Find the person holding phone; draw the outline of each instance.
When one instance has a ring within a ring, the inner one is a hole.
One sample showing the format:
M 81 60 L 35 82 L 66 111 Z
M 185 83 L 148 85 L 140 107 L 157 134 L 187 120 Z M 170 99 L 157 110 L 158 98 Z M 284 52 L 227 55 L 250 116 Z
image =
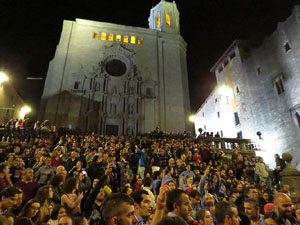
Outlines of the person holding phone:
M 63 189 L 63 193 L 64 193 L 61 198 L 61 205 L 65 206 L 65 209 L 66 207 L 68 213 L 72 215 L 77 215 L 81 213 L 81 201 L 83 197 L 83 193 L 81 192 L 77 194 L 76 192 L 78 192 L 79 184 L 76 178 L 70 178 L 68 179 L 67 179 Z

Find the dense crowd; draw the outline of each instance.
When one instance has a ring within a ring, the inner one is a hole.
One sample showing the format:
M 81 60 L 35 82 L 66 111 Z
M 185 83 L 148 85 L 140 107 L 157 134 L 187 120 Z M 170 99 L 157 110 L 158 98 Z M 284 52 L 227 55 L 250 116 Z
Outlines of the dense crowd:
M 60 135 L 54 130 L 51 135 L 43 135 L 38 132 L 29 137 L 25 135 L 3 136 L 0 148 L 0 225 L 27 224 L 62 224 L 149 225 L 189 224 L 194 225 L 227 225 L 250 224 L 283 225 L 298 224 L 300 220 L 299 200 L 294 190 L 290 190 L 289 185 L 280 183 L 279 175 L 286 163 L 276 154 L 275 159 L 277 167 L 273 170 L 269 169 L 262 158 L 243 156 L 238 151 L 233 151 L 230 165 L 223 160 L 223 152 L 211 145 L 203 143 L 184 135 L 179 138 L 161 135 L 132 137 L 101 136 L 93 134 L 89 135 Z

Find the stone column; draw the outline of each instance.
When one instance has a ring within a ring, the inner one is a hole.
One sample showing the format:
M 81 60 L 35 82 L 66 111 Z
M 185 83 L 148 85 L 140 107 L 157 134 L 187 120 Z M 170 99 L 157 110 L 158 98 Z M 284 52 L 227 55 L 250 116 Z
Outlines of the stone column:
M 289 153 L 283 153 L 282 157 L 285 162 L 286 162 L 286 166 L 285 168 L 280 174 L 281 185 L 287 184 L 289 185 L 291 190 L 295 191 L 297 194 L 297 196 L 300 196 L 300 171 L 297 170 L 291 163 L 293 156 Z

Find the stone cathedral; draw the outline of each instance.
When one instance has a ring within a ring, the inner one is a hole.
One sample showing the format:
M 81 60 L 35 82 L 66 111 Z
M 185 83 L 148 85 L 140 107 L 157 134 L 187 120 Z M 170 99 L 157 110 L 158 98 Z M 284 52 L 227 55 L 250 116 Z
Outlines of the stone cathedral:
M 66 127 L 83 131 L 112 135 L 134 135 L 151 132 L 158 127 L 163 131 L 170 132 L 180 132 L 191 129 L 188 119 L 190 108 L 186 56 L 186 44 L 180 34 L 179 19 L 179 12 L 175 3 L 162 0 L 150 10 L 149 29 L 80 19 L 73 21 L 64 21 L 61 36 L 53 60 L 50 62 L 41 103 L 41 120 L 47 120 L 59 127 Z

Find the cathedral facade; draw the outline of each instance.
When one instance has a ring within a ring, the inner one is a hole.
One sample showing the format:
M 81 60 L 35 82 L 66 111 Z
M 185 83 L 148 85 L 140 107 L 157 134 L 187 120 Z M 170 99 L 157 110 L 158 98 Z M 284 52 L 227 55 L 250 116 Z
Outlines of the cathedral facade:
M 207 132 L 219 132 L 221 136 L 228 137 L 235 137 L 239 136 L 244 138 L 255 139 L 262 138 L 261 141 L 266 154 L 264 159 L 269 163 L 274 163 L 274 154 L 278 153 L 289 152 L 294 156 L 294 163 L 300 162 L 300 66 L 300 22 L 299 18 L 300 12 L 300 6 L 295 6 L 290 16 L 286 21 L 279 23 L 275 32 L 271 35 L 265 38 L 263 44 L 255 48 L 250 48 L 246 42 L 240 41 L 234 41 L 215 64 L 211 70 L 216 75 L 217 85 L 215 89 L 206 100 L 197 112 L 195 124 L 196 133 L 200 127 Z
M 180 34 L 179 21 L 179 13 L 175 2 L 162 1 L 150 10 L 149 29 L 80 19 L 73 21 L 64 21 L 60 40 L 55 53 L 54 59 L 50 62 L 41 103 L 41 119 L 46 119 L 58 127 L 65 127 L 103 134 L 126 135 L 134 135 L 154 131 L 158 126 L 162 131 L 173 132 L 180 132 L 189 129 L 188 116 L 190 112 L 186 56 L 186 44 Z

